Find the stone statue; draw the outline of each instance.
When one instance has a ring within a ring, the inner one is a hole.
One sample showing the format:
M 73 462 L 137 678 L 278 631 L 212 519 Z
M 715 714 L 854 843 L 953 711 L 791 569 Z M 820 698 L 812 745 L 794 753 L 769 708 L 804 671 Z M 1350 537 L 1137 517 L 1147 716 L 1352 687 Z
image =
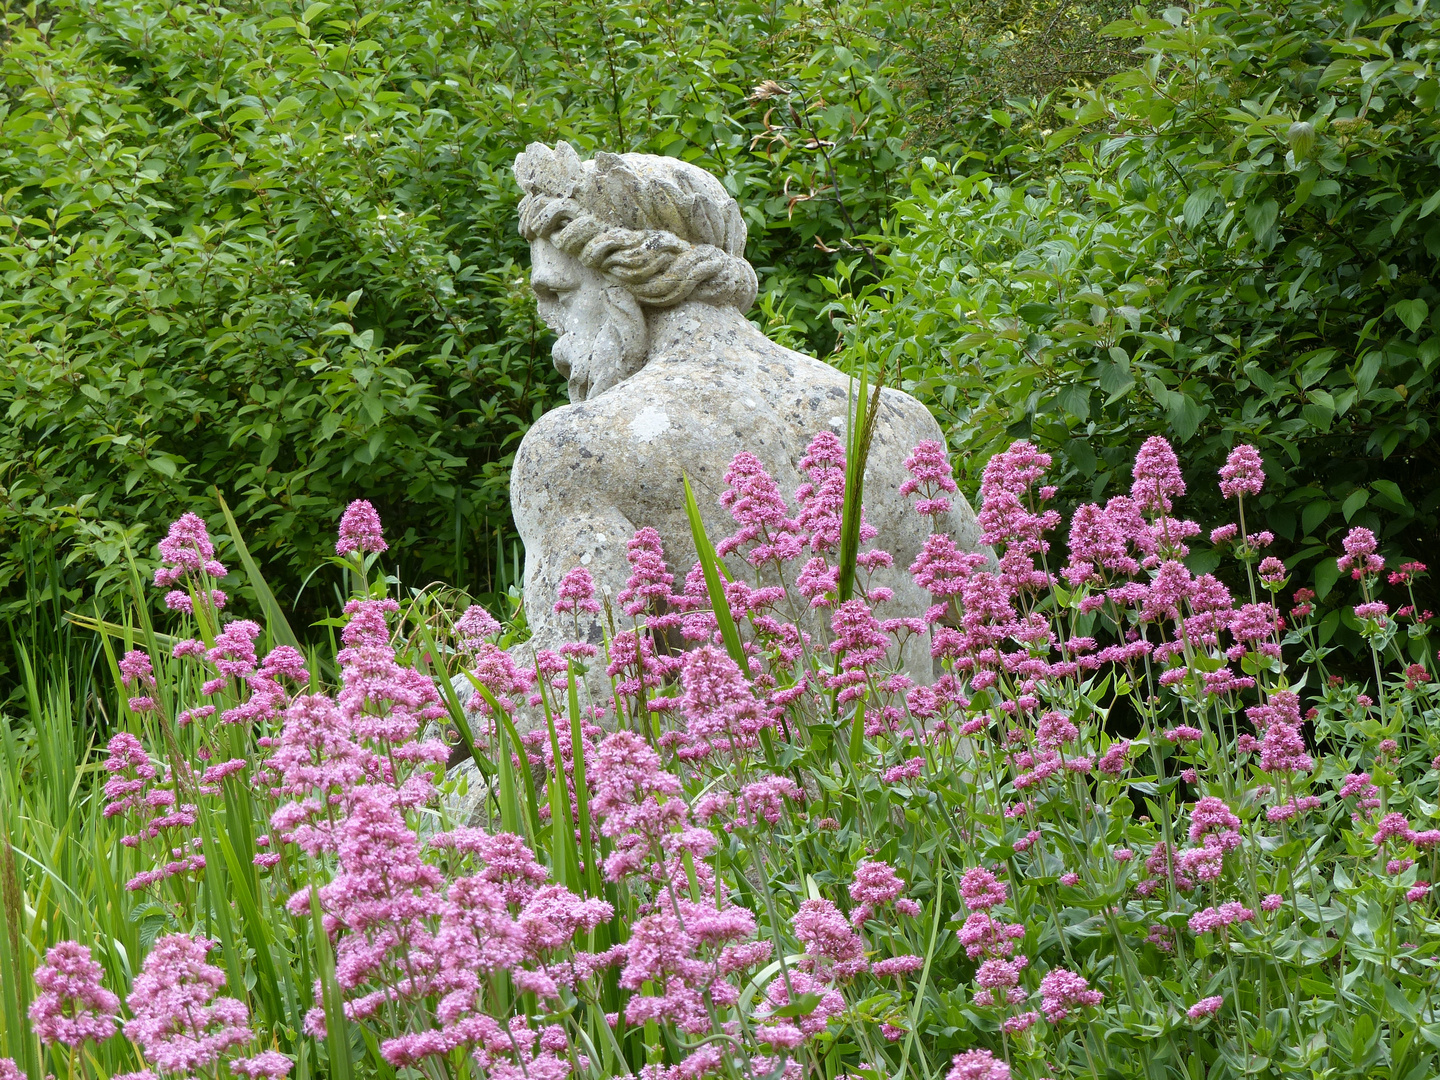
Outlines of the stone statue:
M 798 465 L 812 436 L 824 428 L 845 436 L 852 380 L 829 365 L 771 342 L 745 317 L 757 294 L 757 277 L 743 255 L 747 231 L 738 205 L 715 177 L 683 161 L 661 156 L 601 153 L 585 162 L 563 141 L 553 148 L 531 143 L 513 166 L 521 189 L 520 230 L 531 245 L 533 287 L 542 317 L 558 336 L 553 351 L 556 367 L 568 378 L 571 403 L 544 414 L 527 432 L 514 461 L 511 494 L 514 517 L 526 549 L 524 597 L 534 648 L 554 648 L 574 635 L 572 619 L 551 612 L 560 579 L 575 566 L 585 566 L 611 601 L 626 586 L 626 543 L 642 525 L 657 528 L 678 587 L 696 557 L 683 499 L 682 475 L 688 475 L 713 542 L 735 531 L 734 522 L 718 501 L 728 463 L 739 450 L 759 456 L 787 496 L 803 481 Z M 939 426 L 923 405 L 906 393 L 884 389 L 863 487 L 868 521 L 880 531 L 872 544 L 894 554 L 896 568 L 875 578 L 895 591 L 884 615 L 922 616 L 930 600 L 906 574 L 930 526 L 898 492 L 908 450 L 923 440 L 944 440 Z M 980 550 L 980 532 L 968 504 L 956 497 L 948 525 L 962 549 Z M 918 680 L 930 681 L 930 658 L 920 640 L 905 665 Z M 599 616 L 588 628 L 591 644 L 601 642 Z M 736 558 L 732 570 L 750 571 Z

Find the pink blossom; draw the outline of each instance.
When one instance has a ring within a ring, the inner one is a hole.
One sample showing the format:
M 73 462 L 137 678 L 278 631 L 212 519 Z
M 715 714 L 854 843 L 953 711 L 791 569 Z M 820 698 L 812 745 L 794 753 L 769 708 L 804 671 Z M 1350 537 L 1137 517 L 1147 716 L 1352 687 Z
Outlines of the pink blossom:
M 1021 924 L 1003 924 L 984 912 L 975 912 L 968 916 L 957 935 L 969 958 L 975 960 L 983 956 L 1007 958 L 1013 955 L 1016 941 L 1023 939 L 1025 931 Z
M 61 1043 L 75 1048 L 85 1041 L 103 1042 L 115 1033 L 120 1000 L 102 985 L 103 968 L 91 958 L 90 948 L 73 941 L 63 941 L 48 950 L 44 961 L 35 970 L 34 979 L 41 992 L 30 1007 L 29 1014 L 34 1034 L 45 1044 Z
M 799 556 L 806 541 L 798 522 L 788 516 L 788 508 L 777 484 L 755 455 L 742 451 L 732 459 L 724 477 L 727 488 L 720 496 L 720 503 L 729 509 L 738 527 L 737 532 L 716 544 L 716 552 L 723 557 L 749 544 L 754 545 L 744 556 L 753 566 L 772 561 L 783 562 Z
M 975 867 L 966 871 L 961 879 L 960 891 L 966 905 L 973 911 L 986 911 L 1005 902 L 1007 898 L 1007 888 L 993 873 L 982 867 Z
M 724 650 L 711 645 L 704 645 L 685 654 L 680 673 L 684 694 L 681 700 L 681 710 L 686 722 L 686 733 L 703 749 L 736 749 L 748 743 L 766 724 L 761 708 L 739 667 Z
M 454 630 L 460 649 L 467 651 L 475 651 L 488 639 L 500 631 L 502 625 L 480 604 L 471 604 L 455 623 Z
M 1204 796 L 1192 807 L 1189 837 L 1192 843 L 1197 843 L 1217 835 L 1227 851 L 1239 843 L 1238 830 L 1241 824 L 1240 820 L 1220 798 L 1213 796 Z
M 1263 487 L 1264 479 L 1263 463 L 1257 450 L 1252 445 L 1240 444 L 1231 451 L 1224 466 L 1220 470 L 1220 490 L 1225 498 L 1259 494 Z
M 983 1049 L 974 1049 L 954 1056 L 951 1068 L 945 1080 L 1010 1080 L 1012 1074 L 1008 1065 L 1002 1060 L 996 1059 L 991 1051 Z
M 1097 1006 L 1104 996 L 1098 991 L 1090 989 L 1087 981 L 1081 976 L 1064 968 L 1054 968 L 1041 979 L 1041 1010 L 1050 1023 L 1057 1024 L 1066 1018 L 1072 1009 Z
M 135 979 L 127 1003 L 134 1018 L 124 1024 L 125 1035 L 136 1042 L 147 1060 L 164 1072 L 191 1073 L 215 1066 L 223 1053 L 252 1039 L 247 1007 L 235 998 L 215 996 L 226 980 L 223 971 L 205 961 L 213 943 L 182 934 L 170 934 L 159 937 Z
M 939 514 L 949 511 L 948 501 L 938 496 L 940 492 L 953 493 L 957 490 L 951 466 L 943 444 L 934 440 L 918 443 L 904 463 L 911 476 L 900 485 L 899 492 L 903 497 L 920 491 L 929 505 L 922 513 Z M 942 510 L 940 502 L 947 502 Z
M 832 551 L 840 543 L 845 491 L 845 464 L 844 449 L 838 437 L 832 432 L 822 430 L 814 436 L 800 465 L 809 479 L 795 491 L 795 501 L 799 507 L 795 522 L 817 559 L 824 563 L 823 555 Z
M 1286 567 L 1281 560 L 1272 556 L 1267 556 L 1260 564 L 1258 568 L 1258 575 L 1265 584 L 1278 587 L 1282 585 L 1287 575 Z
M 616 598 L 626 615 L 635 616 L 648 610 L 658 616 L 661 610 L 670 600 L 674 577 L 667 571 L 660 535 L 654 528 L 644 527 L 637 531 L 627 545 L 627 560 L 632 570 L 624 589 Z
M 368 500 L 361 499 L 351 502 L 341 517 L 335 551 L 342 556 L 355 552 L 363 554 L 385 552 L 389 545 L 384 541 L 379 516 L 372 504 Z
M 802 902 L 791 922 L 792 931 L 797 940 L 805 946 L 804 968 L 831 979 L 844 980 L 862 972 L 868 967 L 862 942 L 832 902 L 824 899 L 810 899 Z
M 742 827 L 758 824 L 762 820 L 773 826 L 780 822 L 784 812 L 783 799 L 797 802 L 803 799 L 804 791 L 788 776 L 769 776 L 742 786 L 737 804 L 735 826 Z
M 1187 1009 L 1187 1015 L 1191 1021 L 1198 1021 L 1219 1011 L 1223 1004 L 1223 996 L 1217 995 L 1204 998 L 1198 1001 Z
M 570 614 L 577 617 L 582 613 L 596 614 L 600 612 L 602 606 L 595 598 L 595 587 L 590 572 L 584 566 L 577 566 L 565 574 L 558 587 L 558 598 L 553 605 L 553 610 L 557 613 Z
M 1208 907 L 1191 915 L 1188 921 L 1192 933 L 1201 934 L 1224 930 L 1233 925 L 1254 920 L 1255 913 L 1238 902 L 1231 901 L 1217 906 Z
M 1152 436 L 1145 441 L 1137 455 L 1134 465 L 1131 496 L 1148 514 L 1169 513 L 1173 507 L 1172 499 L 1184 495 L 1186 487 L 1180 472 L 1178 459 L 1168 441 L 1159 436 Z
M 900 901 L 905 889 L 905 883 L 888 863 L 877 861 L 865 860 L 857 864 L 848 892 L 857 905 L 851 915 L 851 923 L 858 927 L 874 915 L 876 909 Z
M 234 1058 L 229 1063 L 229 1068 L 233 1074 L 246 1077 L 250 1080 L 281 1080 L 288 1075 L 292 1067 L 292 1062 L 286 1055 L 274 1050 L 267 1050 L 251 1058 Z
M 187 512 L 170 525 L 166 538 L 160 541 L 158 547 L 164 566 L 155 572 L 154 584 L 166 589 L 175 584 L 186 574 L 209 577 L 224 577 L 226 569 L 214 560 L 215 550 L 204 521 L 196 514 Z
M 1341 573 L 1349 573 L 1356 580 L 1379 573 L 1384 568 L 1384 559 L 1376 554 L 1378 544 L 1372 531 L 1362 527 L 1351 528 L 1343 542 L 1345 554 L 1336 562 Z

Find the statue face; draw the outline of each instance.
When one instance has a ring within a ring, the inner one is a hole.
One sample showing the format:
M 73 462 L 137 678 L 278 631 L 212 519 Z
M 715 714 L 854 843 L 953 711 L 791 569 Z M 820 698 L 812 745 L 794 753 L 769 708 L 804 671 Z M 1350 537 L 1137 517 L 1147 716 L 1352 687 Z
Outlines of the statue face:
M 541 318 L 558 336 L 551 353 L 557 370 L 567 378 L 572 403 L 592 397 L 639 370 L 644 364 L 647 342 L 643 312 L 629 292 L 543 238 L 531 242 L 531 284 Z

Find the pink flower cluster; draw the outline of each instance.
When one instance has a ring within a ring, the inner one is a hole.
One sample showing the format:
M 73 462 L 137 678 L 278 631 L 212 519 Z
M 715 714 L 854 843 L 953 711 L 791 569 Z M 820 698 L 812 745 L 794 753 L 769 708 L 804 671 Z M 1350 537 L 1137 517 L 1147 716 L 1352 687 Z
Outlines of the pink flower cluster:
M 44 962 L 35 968 L 34 979 L 41 992 L 32 1003 L 29 1012 L 32 1029 L 43 1044 L 59 1043 L 76 1048 L 85 1041 L 104 1042 L 115 1033 L 120 1002 L 118 997 L 103 986 L 103 968 L 92 959 L 90 948 L 73 941 L 63 941 L 47 950 Z

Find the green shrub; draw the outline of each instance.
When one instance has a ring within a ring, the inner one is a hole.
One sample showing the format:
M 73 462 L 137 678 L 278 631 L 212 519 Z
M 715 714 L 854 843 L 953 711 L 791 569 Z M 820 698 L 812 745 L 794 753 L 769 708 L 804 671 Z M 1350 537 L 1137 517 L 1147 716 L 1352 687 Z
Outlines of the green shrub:
M 1143 63 L 1078 96 L 1065 128 L 1021 147 L 1028 154 L 1049 153 L 1052 167 L 1017 183 L 928 162 L 882 239 L 883 287 L 866 290 L 839 279 L 848 363 L 901 364 L 907 382 L 941 414 L 971 473 L 1010 438 L 1025 437 L 1066 453 L 1071 497 L 1096 499 L 1123 479 L 1128 454 L 1147 434 L 1164 433 L 1184 443 L 1196 476 L 1208 475 L 1236 442 L 1253 442 L 1263 450 L 1274 493 L 1261 502 L 1262 520 L 1301 562 L 1316 561 L 1322 594 L 1335 584 L 1338 534 L 1352 524 L 1380 530 L 1396 548 L 1420 555 L 1432 544 L 1440 498 L 1440 445 L 1435 438 L 1440 180 L 1436 102 L 1440 19 L 1400 3 L 1364 4 L 1316 0 L 1282 5 L 1240 0 L 1187 15 L 1172 7 L 1163 19 L 1116 24 L 1111 31 L 1136 40 Z
M 443 576 L 486 592 L 513 578 L 507 488 L 509 458 L 530 421 L 564 399 L 525 281 L 526 248 L 516 233 L 512 156 L 532 139 L 681 155 L 724 176 L 749 213 L 750 257 L 770 285 L 759 314 L 819 350 L 833 341 L 817 280 L 849 236 L 876 228 L 894 172 L 905 162 L 904 109 L 886 89 L 911 20 L 903 3 L 866 7 L 697 3 L 664 10 L 646 3 L 384 1 L 362 7 L 249 0 L 226 6 L 138 0 L 61 0 L 8 13 L 0 30 L 0 356 L 0 593 L 23 591 L 27 553 L 59 546 L 72 598 L 115 583 L 126 543 L 143 554 L 182 507 L 214 514 L 213 485 L 249 523 L 256 555 L 287 598 L 325 546 L 336 507 L 362 493 L 399 525 L 394 550 L 407 580 Z

